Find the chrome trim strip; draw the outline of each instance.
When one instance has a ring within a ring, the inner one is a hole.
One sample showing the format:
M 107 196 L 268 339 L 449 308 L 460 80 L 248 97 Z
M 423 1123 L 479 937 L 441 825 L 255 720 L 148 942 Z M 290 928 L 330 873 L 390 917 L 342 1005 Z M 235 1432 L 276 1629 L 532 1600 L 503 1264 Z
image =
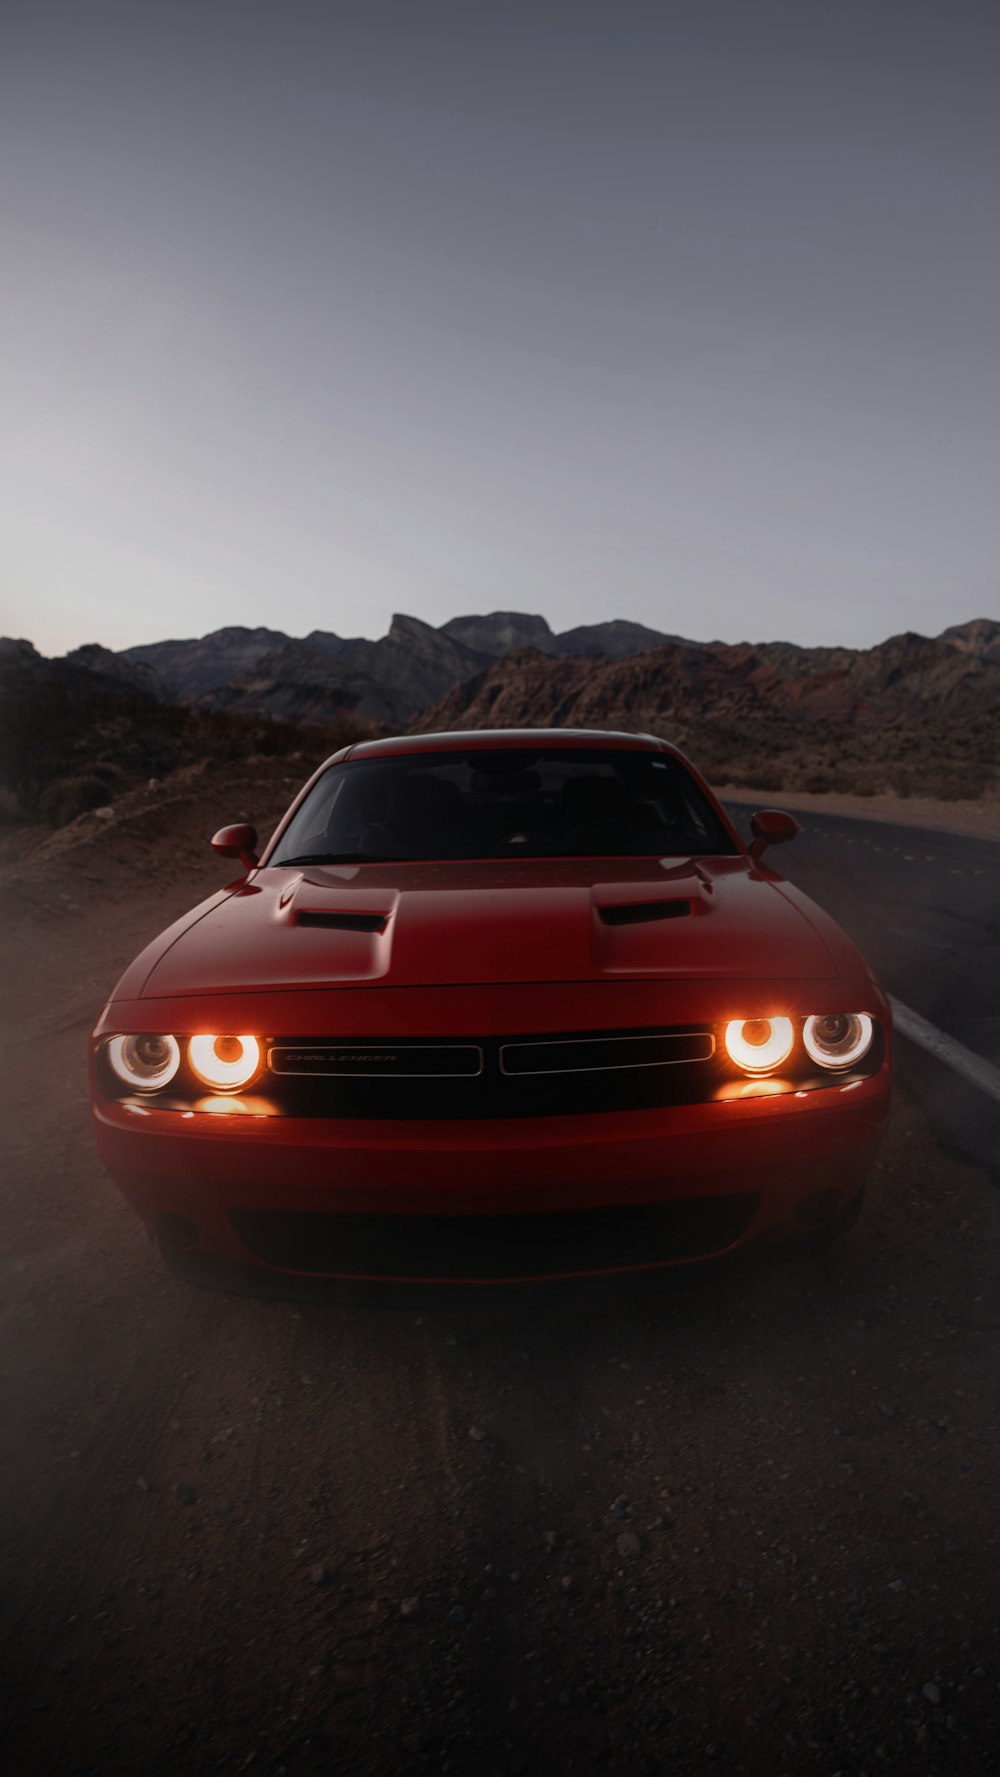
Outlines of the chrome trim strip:
M 500 1071 L 508 1078 L 536 1078 L 551 1074 L 580 1073 L 607 1071 L 632 1071 L 661 1066 L 689 1065 L 708 1060 L 715 1054 L 716 1040 L 713 1034 L 708 1032 L 670 1032 L 647 1035 L 542 1039 L 528 1042 L 518 1041 L 500 1045 Z M 566 1047 L 585 1044 L 591 1046 L 615 1042 L 648 1042 L 681 1041 L 686 1038 L 699 1040 L 709 1045 L 702 1055 L 646 1062 L 597 1065 L 593 1067 L 528 1070 L 524 1072 L 509 1072 L 505 1065 L 505 1056 L 508 1051 L 545 1047 Z

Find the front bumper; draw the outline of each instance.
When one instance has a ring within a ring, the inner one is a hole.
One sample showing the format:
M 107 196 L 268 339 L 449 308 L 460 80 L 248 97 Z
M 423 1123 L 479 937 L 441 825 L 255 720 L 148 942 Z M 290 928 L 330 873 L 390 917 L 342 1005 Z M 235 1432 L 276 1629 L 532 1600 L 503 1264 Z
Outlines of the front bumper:
M 648 1268 L 729 1252 L 817 1213 L 832 1218 L 855 1197 L 880 1142 L 889 1105 L 889 1061 L 868 1080 L 811 1091 L 608 1114 L 440 1123 L 302 1119 L 165 1112 L 94 1097 L 97 1146 L 105 1166 L 177 1268 L 201 1278 L 214 1265 L 226 1279 L 308 1276 L 497 1282 Z M 426 1240 L 426 1221 L 414 1234 L 410 1258 L 400 1218 L 437 1218 L 436 1234 L 489 1220 L 489 1239 L 472 1239 L 463 1265 L 460 1240 Z M 673 1205 L 673 1215 L 633 1220 L 624 1228 L 621 1211 Z M 381 1262 L 376 1234 L 380 1220 L 392 1234 Z M 506 1230 L 510 1261 L 497 1265 L 498 1241 Z M 582 1235 L 584 1214 L 593 1232 L 591 1259 Z M 550 1218 L 568 1218 L 564 1244 Z M 308 1228 L 330 1234 L 310 1243 Z
M 891 1012 L 869 976 L 823 982 L 650 981 L 416 990 L 362 988 L 111 1002 L 93 1032 L 91 1085 L 97 1145 L 106 1167 L 176 1268 L 200 1280 L 258 1292 L 305 1293 L 324 1279 L 344 1277 L 498 1282 L 650 1268 L 716 1256 L 812 1216 L 831 1219 L 856 1196 L 882 1136 L 890 1097 Z M 884 1064 L 869 1078 L 815 1090 L 570 1114 L 423 1118 L 227 1115 L 225 1099 L 212 1110 L 167 1111 L 145 1103 L 134 1109 L 103 1094 L 95 1061 L 101 1039 L 117 1029 L 294 1031 L 303 1036 L 349 1031 L 357 1041 L 386 1036 L 436 1038 L 665 1027 L 779 1008 L 799 1017 L 817 1008 L 870 1007 L 885 1029 Z

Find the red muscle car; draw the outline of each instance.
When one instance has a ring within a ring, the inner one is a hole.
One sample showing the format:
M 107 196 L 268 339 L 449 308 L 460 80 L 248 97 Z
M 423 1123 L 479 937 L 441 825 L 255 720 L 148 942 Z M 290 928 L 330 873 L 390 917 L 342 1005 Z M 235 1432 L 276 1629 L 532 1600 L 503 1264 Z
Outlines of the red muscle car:
M 101 1158 L 172 1267 L 190 1279 L 235 1289 L 301 1295 L 335 1278 L 498 1282 L 649 1268 L 716 1256 L 773 1233 L 824 1241 L 853 1225 L 889 1107 L 891 1026 L 887 997 L 834 919 L 775 873 L 765 850 L 798 830 L 787 812 L 758 812 L 748 848 L 696 769 L 673 746 L 650 736 L 597 731 L 525 730 L 420 735 L 349 746 L 324 763 L 300 792 L 258 860 L 253 827 L 225 827 L 212 842 L 219 855 L 240 859 L 240 876 L 156 938 L 125 972 L 92 1033 L 93 1119 Z

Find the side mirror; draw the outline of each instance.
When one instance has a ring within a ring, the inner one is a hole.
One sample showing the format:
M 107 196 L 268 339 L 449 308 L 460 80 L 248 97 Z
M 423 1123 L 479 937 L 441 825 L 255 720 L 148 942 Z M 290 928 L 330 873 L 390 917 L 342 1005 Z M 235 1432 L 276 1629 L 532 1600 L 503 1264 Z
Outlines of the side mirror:
M 785 811 L 773 810 L 759 810 L 751 816 L 751 829 L 753 837 L 749 852 L 752 861 L 758 862 L 769 845 L 790 842 L 800 830 L 798 823 L 792 815 Z
M 213 836 L 211 843 L 213 850 L 220 856 L 226 858 L 239 858 L 248 872 L 257 866 L 258 860 L 256 851 L 257 841 L 256 828 L 249 824 L 234 824 L 221 829 Z

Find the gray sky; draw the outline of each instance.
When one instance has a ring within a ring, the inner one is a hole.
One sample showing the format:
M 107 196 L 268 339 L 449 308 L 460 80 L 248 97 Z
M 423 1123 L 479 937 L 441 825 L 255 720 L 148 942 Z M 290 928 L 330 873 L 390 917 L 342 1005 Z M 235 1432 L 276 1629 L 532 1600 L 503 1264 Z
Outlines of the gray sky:
M 556 628 L 621 615 L 691 636 L 866 643 L 1000 610 L 1000 7 L 992 0 L 594 0 L 357 0 L 0 0 L 0 626 L 54 653 L 93 638 L 115 647 L 237 623 L 379 635 L 396 608 L 432 620 L 500 607 L 543 612 Z

